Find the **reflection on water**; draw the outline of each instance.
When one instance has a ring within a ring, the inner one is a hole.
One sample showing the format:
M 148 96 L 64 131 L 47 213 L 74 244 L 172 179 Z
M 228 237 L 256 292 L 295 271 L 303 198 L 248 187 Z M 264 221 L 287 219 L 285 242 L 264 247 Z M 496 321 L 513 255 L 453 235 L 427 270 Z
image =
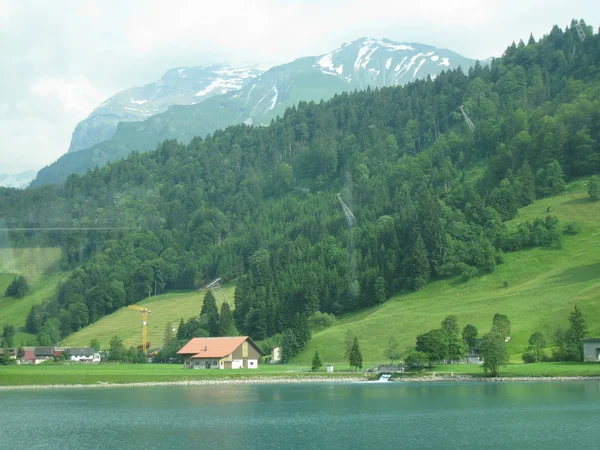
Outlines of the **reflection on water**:
M 278 449 L 331 448 L 476 448 L 492 446 L 496 448 L 594 448 L 600 441 L 600 382 L 569 382 L 565 383 L 388 383 L 253 385 L 222 385 L 183 387 L 124 388 L 0 392 L 0 421 L 3 429 L 2 448 L 71 448 L 76 449 L 107 448 L 156 449 L 185 448 L 255 448 Z

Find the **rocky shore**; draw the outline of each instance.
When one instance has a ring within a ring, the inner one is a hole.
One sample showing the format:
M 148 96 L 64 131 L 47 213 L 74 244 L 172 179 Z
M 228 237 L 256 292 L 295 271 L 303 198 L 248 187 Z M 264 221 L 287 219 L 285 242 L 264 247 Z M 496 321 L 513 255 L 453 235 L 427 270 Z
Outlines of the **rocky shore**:
M 222 385 L 247 384 L 281 384 L 304 383 L 349 383 L 364 382 L 368 380 L 365 376 L 355 375 L 357 376 L 307 376 L 285 377 L 269 377 L 265 376 L 257 377 L 190 379 L 167 382 L 139 382 L 121 383 L 99 382 L 91 384 L 58 384 L 36 385 L 16 385 L 4 386 L 0 385 L 0 390 L 35 389 L 69 389 L 92 388 L 133 387 L 181 386 Z
M 307 376 L 285 377 L 255 377 L 196 379 L 181 380 L 169 382 L 138 382 L 120 383 L 100 382 L 89 384 L 58 384 L 36 385 L 0 385 L 0 391 L 5 390 L 65 389 L 102 388 L 129 387 L 191 386 L 216 385 L 280 384 L 311 383 L 341 383 L 378 382 L 363 375 L 352 375 L 342 376 Z M 465 375 L 454 375 L 445 374 L 441 375 L 430 375 L 392 378 L 388 382 L 399 383 L 422 383 L 465 382 L 490 382 L 494 383 L 517 382 L 558 382 L 581 381 L 600 381 L 600 376 L 560 377 L 499 377 L 495 378 L 485 377 L 476 377 Z

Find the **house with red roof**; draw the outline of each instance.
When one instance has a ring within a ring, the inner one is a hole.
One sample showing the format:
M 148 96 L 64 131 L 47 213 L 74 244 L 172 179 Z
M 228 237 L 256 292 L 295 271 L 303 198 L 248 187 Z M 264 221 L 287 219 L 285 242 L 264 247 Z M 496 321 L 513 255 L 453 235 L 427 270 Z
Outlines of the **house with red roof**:
M 247 336 L 241 336 L 237 337 L 223 337 L 193 338 L 177 353 L 183 357 L 184 368 L 191 369 L 236 369 L 245 368 L 254 369 L 258 367 L 258 360 L 264 353 L 260 347 L 256 344 Z

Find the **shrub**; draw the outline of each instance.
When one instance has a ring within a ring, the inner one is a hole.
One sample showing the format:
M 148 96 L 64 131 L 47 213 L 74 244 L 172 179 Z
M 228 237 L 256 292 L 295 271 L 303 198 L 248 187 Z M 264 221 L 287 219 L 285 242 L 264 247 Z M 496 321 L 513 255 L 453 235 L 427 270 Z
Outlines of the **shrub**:
M 581 226 L 578 223 L 574 222 L 570 222 L 565 228 L 565 233 L 570 235 L 574 235 L 578 234 L 581 230 Z
M 536 358 L 534 354 L 528 351 L 522 354 L 522 359 L 525 364 L 534 363 L 536 362 Z

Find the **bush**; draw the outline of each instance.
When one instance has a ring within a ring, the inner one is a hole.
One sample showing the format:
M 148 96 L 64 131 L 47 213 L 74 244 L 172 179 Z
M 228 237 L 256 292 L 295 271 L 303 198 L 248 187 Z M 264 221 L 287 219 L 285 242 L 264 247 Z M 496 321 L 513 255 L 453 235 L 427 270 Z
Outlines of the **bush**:
M 565 233 L 570 235 L 574 235 L 578 234 L 581 230 L 581 226 L 578 223 L 572 222 L 565 227 Z
M 333 325 L 335 321 L 335 317 L 333 314 L 323 313 L 316 311 L 313 315 L 309 317 L 308 322 L 312 332 L 316 332 L 321 331 Z
M 522 354 L 522 359 L 525 364 L 534 363 L 536 362 L 536 358 L 534 354 L 530 352 L 526 352 Z
M 470 280 L 472 278 L 478 273 L 478 269 L 476 267 L 468 266 L 470 265 L 460 263 L 462 271 L 461 272 L 461 278 L 460 276 L 461 281 L 466 282 Z
M 503 249 L 497 249 L 495 256 L 495 259 L 496 265 L 500 265 L 504 263 L 504 254 L 502 250 Z

